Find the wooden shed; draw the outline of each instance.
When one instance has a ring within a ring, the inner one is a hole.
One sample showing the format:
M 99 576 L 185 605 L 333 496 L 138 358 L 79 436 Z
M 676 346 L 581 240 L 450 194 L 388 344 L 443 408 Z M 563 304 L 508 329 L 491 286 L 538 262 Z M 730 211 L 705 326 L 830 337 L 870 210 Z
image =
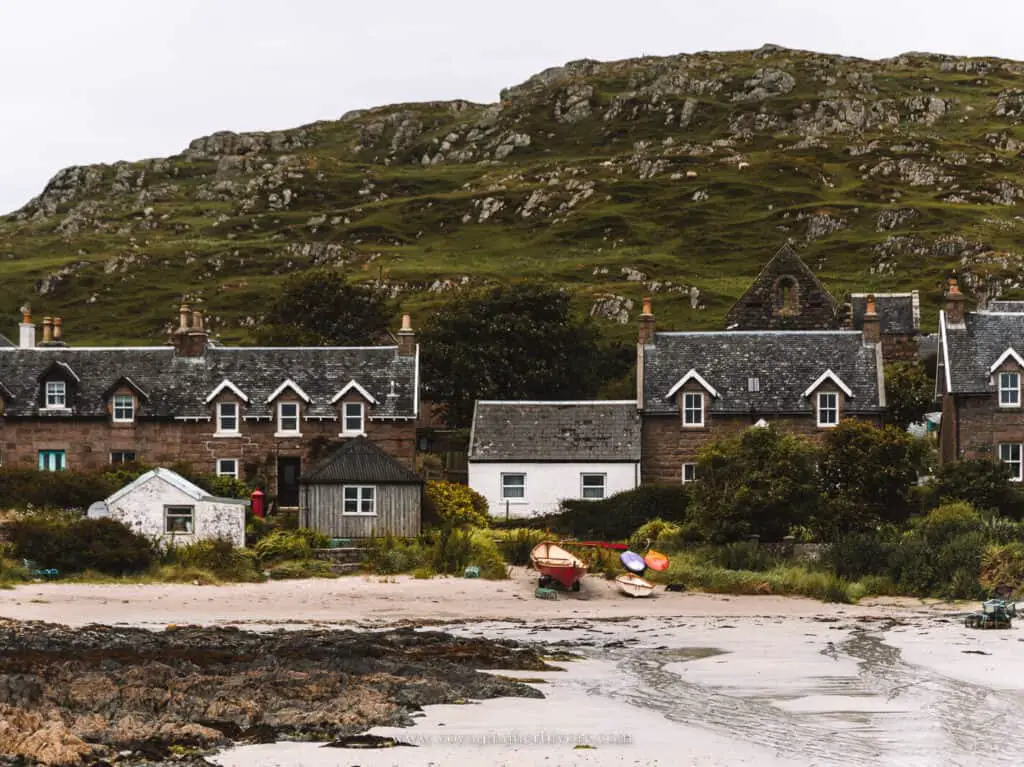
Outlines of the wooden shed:
M 315 530 L 336 538 L 367 538 L 388 535 L 407 537 L 419 535 L 421 526 L 422 478 L 363 436 L 350 440 L 319 463 L 301 479 L 299 522 L 301 526 Z

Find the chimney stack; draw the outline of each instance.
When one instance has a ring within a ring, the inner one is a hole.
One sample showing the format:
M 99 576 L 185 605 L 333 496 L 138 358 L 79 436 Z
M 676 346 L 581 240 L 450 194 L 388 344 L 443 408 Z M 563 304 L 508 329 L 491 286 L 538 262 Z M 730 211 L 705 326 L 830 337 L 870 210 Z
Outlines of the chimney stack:
M 647 345 L 653 341 L 654 329 L 654 316 L 652 310 L 652 298 L 646 295 L 643 299 L 643 307 L 639 319 L 638 345 Z
M 411 322 L 411 318 L 409 314 L 403 314 L 402 319 L 402 326 L 398 333 L 398 355 L 405 357 L 414 356 L 416 352 L 416 343 L 415 332 L 412 327 Z
M 206 348 L 208 336 L 204 326 L 202 311 L 197 309 L 191 309 L 188 304 L 182 303 L 179 308 L 179 327 L 172 334 L 171 342 L 175 348 L 176 355 L 182 357 L 203 357 Z
M 53 320 L 51 316 L 44 316 L 42 321 L 43 333 L 42 345 L 48 345 L 53 339 L 52 332 L 53 324 Z
M 877 344 L 881 342 L 880 324 L 880 320 L 877 313 L 876 302 L 876 298 L 874 294 L 869 294 L 866 299 L 866 305 L 863 320 L 862 336 L 865 343 L 872 344 Z
M 949 278 L 947 290 L 945 296 L 946 301 L 945 308 L 946 321 L 947 327 L 959 328 L 965 328 L 965 298 L 958 286 L 957 281 L 955 276 Z
M 36 327 L 31 318 L 31 310 L 29 305 L 27 304 L 21 307 L 22 320 L 19 326 L 19 347 L 24 349 L 27 348 L 35 348 L 36 344 Z

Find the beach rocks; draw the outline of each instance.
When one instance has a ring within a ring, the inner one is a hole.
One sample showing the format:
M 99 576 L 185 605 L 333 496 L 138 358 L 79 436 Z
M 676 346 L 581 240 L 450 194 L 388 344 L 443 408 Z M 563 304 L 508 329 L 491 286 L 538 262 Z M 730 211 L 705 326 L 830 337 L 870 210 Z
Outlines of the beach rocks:
M 88 765 L 119 760 L 151 764 L 168 757 L 172 746 L 204 750 L 243 740 L 263 742 L 289 737 L 327 740 L 357 734 L 375 725 L 411 725 L 411 714 L 424 705 L 503 696 L 543 697 L 537 690 L 519 682 L 477 672 L 478 668 L 547 669 L 537 652 L 514 645 L 406 629 L 383 632 L 329 631 L 282 631 L 256 634 L 229 628 L 170 627 L 164 632 L 94 626 L 74 630 L 55 625 L 0 620 L 0 753 L 21 758 L 24 765 Z

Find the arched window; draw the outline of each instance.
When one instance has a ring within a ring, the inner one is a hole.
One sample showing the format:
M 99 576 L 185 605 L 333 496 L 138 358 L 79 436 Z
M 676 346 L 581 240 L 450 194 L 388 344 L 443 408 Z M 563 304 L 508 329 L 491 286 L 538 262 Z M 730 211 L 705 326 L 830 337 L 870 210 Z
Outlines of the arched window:
M 789 276 L 783 276 L 776 282 L 775 299 L 775 309 L 778 314 L 794 315 L 799 313 L 799 304 L 798 287 L 795 279 Z

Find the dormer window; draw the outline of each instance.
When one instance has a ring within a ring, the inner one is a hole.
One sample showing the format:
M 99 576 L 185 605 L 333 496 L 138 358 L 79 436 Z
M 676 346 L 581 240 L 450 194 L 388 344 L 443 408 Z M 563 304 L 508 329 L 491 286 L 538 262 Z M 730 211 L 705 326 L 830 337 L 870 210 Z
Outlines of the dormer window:
M 276 436 L 301 436 L 300 431 L 300 416 L 299 403 L 286 401 L 278 403 L 278 426 Z
M 702 427 L 704 424 L 704 394 L 701 392 L 684 392 L 683 397 L 683 425 L 687 427 Z
M 839 419 L 839 408 L 838 393 L 834 392 L 819 392 L 817 397 L 818 401 L 818 415 L 817 426 L 825 428 L 834 427 L 838 425 Z
M 135 418 L 135 404 L 133 395 L 123 394 L 117 394 L 113 396 L 112 407 L 112 411 L 113 421 L 122 423 L 133 422 Z
M 233 402 L 220 402 L 217 407 L 217 433 L 220 435 L 237 435 L 239 432 L 238 404 Z
M 349 402 L 343 404 L 343 435 L 360 435 L 364 433 L 364 410 L 363 403 L 359 402 Z
M 67 398 L 67 386 L 65 381 L 48 381 L 45 386 L 46 408 L 58 409 L 62 409 L 66 408 Z
M 1007 408 L 1016 407 L 1020 407 L 1021 402 L 1020 381 L 1020 375 L 1016 372 L 1004 372 L 999 374 L 999 406 Z

